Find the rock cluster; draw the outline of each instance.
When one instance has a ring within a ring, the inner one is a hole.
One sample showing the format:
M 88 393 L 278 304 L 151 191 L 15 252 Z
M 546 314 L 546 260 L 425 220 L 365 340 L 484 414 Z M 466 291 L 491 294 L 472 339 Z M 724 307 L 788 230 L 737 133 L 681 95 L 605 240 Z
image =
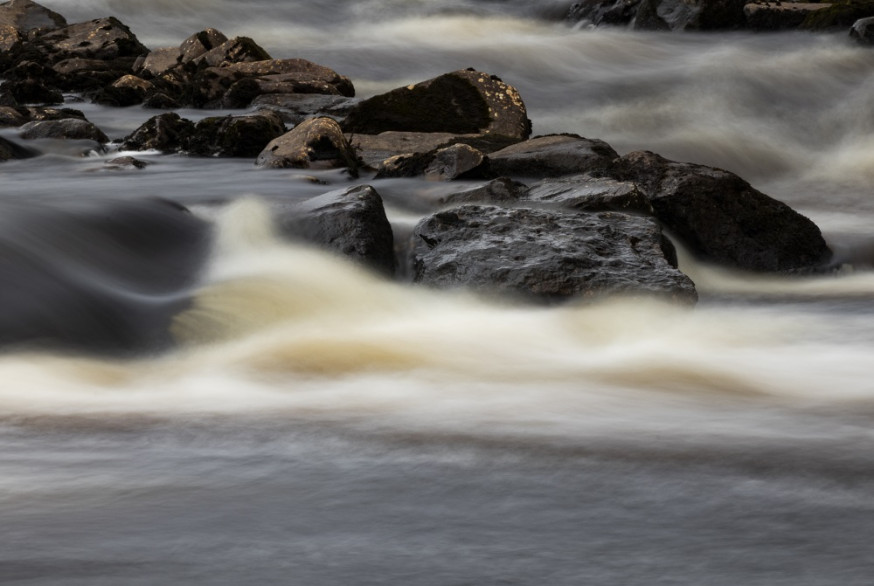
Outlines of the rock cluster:
M 814 223 L 726 170 L 669 160 L 644 150 L 622 156 L 602 140 L 567 134 L 531 137 L 532 126 L 519 91 L 497 77 L 474 69 L 459 70 L 363 100 L 355 100 L 352 82 L 330 69 L 301 59 L 273 59 L 250 38 L 229 38 L 215 29 L 202 30 L 177 46 L 149 51 L 114 17 L 70 25 L 62 17 L 28 0 L 16 0 L 0 5 L 1 64 L 6 81 L 0 89 L 0 126 L 18 127 L 22 138 L 87 139 L 103 145 L 110 140 L 77 110 L 51 107 L 70 91 L 104 104 L 172 108 L 180 106 L 259 109 L 192 122 L 171 111 L 156 115 L 116 144 L 119 149 L 204 156 L 247 157 L 261 168 L 338 168 L 374 177 L 416 177 L 431 181 L 478 180 L 481 184 L 445 191 L 407 237 L 394 234 L 376 188 L 360 184 L 275 210 L 279 231 L 288 237 L 321 246 L 364 264 L 379 272 L 435 287 L 462 287 L 545 303 L 614 294 L 655 295 L 687 304 L 698 299 L 693 282 L 678 268 L 676 251 L 668 235 L 701 260 L 747 271 L 794 273 L 822 270 L 830 262 L 830 251 Z M 648 20 L 654 28 L 712 28 L 714 22 L 735 22 L 724 15 L 744 8 L 735 0 L 685 2 L 620 0 L 602 13 L 603 21 Z M 36 156 L 36 151 L 0 138 L 0 159 Z M 135 172 L 146 164 L 127 155 L 107 163 L 121 172 Z M 607 6 L 591 0 L 587 10 Z

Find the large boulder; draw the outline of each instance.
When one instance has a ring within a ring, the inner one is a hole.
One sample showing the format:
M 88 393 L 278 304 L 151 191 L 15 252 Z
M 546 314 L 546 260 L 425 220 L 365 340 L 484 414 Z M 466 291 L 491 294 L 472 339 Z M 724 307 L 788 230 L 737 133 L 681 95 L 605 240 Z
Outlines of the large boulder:
M 727 30 L 744 28 L 746 24 L 744 7 L 748 0 L 643 0 L 638 6 L 632 25 L 635 29 L 658 30 L 667 29 L 675 31 L 700 31 Z
M 654 295 L 685 302 L 694 302 L 697 298 L 693 282 L 677 269 L 674 251 L 655 219 L 614 212 L 585 213 L 525 208 L 507 208 L 484 205 L 464 205 L 426 217 L 414 228 L 412 249 L 413 281 L 441 288 L 461 287 L 545 302 L 561 301 L 577 297 L 593 297 L 611 294 Z
M 373 187 L 365 185 L 330 192 L 293 205 L 283 207 L 277 216 L 280 232 L 289 238 L 301 240 L 327 249 L 358 262 L 384 275 L 393 275 L 396 267 L 392 228 L 385 215 L 382 199 Z
M 126 63 L 131 66 L 136 58 L 149 53 L 148 48 L 142 45 L 130 29 L 115 17 L 108 17 L 71 25 L 47 32 L 39 36 L 39 43 L 45 47 L 50 54 L 66 58 L 77 57 L 107 61 L 122 58 L 130 60 Z
M 489 164 L 491 172 L 494 176 L 508 176 L 541 178 L 595 172 L 605 169 L 619 156 L 606 142 L 596 139 L 588 139 L 576 135 L 564 134 L 542 136 L 512 145 L 489 155 Z
M 521 140 L 530 136 L 531 126 L 525 106 L 517 90 L 494 76 L 473 70 L 463 70 L 448 73 L 432 79 L 375 96 L 356 105 L 343 121 L 343 129 L 348 133 L 377 134 L 388 131 L 411 132 L 439 132 L 455 134 L 486 134 L 510 137 Z
M 333 118 L 319 117 L 305 121 L 287 133 L 271 141 L 256 158 L 256 165 L 260 167 L 273 168 L 348 168 L 353 174 L 357 172 L 358 163 L 354 150 L 344 135 L 339 125 Z
M 30 0 L 12 0 L 0 4 L 0 51 L 9 51 L 26 38 L 29 32 L 41 29 L 48 30 L 66 26 L 67 23 L 63 16 Z
M 725 170 L 694 164 L 671 161 L 650 152 L 633 152 L 617 160 L 611 172 L 617 179 L 635 182 L 649 199 L 654 214 L 671 233 L 684 242 L 692 253 L 705 260 L 732 267 L 753 271 L 798 272 L 816 270 L 829 262 L 831 254 L 818 227 L 811 221 L 784 204 L 760 192 L 738 176 Z

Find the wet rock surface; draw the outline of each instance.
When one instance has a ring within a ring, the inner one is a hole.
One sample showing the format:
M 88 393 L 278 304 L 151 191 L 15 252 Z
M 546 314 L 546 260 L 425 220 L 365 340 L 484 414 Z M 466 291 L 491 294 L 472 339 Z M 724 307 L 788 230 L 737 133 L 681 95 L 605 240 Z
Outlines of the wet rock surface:
M 580 214 L 565 211 L 473 205 L 465 205 L 428 216 L 413 231 L 412 264 L 413 280 L 433 287 L 448 288 L 462 287 L 543 302 L 554 302 L 576 297 L 590 298 L 610 294 L 636 294 L 657 295 L 684 302 L 694 302 L 697 298 L 693 283 L 676 268 L 673 248 L 654 219 L 613 212 Z
M 531 139 L 510 146 L 489 155 L 490 172 L 495 176 L 508 176 L 541 178 L 600 171 L 607 168 L 618 155 L 606 142 L 596 139 L 589 139 L 574 135 L 550 135 Z
M 256 159 L 256 166 L 270 168 L 347 168 L 353 173 L 357 172 L 358 162 L 354 151 L 344 135 L 339 125 L 333 118 L 319 117 L 304 122 L 290 131 L 276 138 L 266 145 Z
M 356 261 L 384 275 L 393 275 L 396 267 L 392 228 L 386 217 L 382 199 L 372 186 L 363 185 L 330 192 L 297 204 L 281 206 L 278 211 L 277 221 L 281 233 L 289 238 L 314 244 Z

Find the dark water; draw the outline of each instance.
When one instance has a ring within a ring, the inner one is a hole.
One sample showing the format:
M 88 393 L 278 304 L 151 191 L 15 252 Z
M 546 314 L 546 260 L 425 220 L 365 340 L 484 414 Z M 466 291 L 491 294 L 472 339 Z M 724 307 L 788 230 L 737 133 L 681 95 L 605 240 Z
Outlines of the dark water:
M 349 76 L 364 96 L 462 67 L 477 66 L 520 88 L 537 133 L 568 131 L 606 140 L 621 152 L 640 149 L 733 170 L 816 220 L 847 267 L 837 276 L 795 279 L 740 275 L 682 259 L 703 300 L 694 311 L 636 299 L 548 309 L 506 306 L 486 299 L 424 291 L 381 280 L 323 254 L 289 245 L 273 236 L 267 202 L 312 196 L 351 184 L 343 173 L 311 172 L 256 170 L 251 161 L 137 155 L 154 163 L 142 171 L 109 171 L 103 162 L 117 153 L 81 158 L 82 145 L 38 144 L 49 155 L 0 166 L 0 275 L 32 293 L 23 308 L 20 294 L 1 293 L 3 332 L 36 323 L 57 324 L 71 337 L 90 332 L 88 353 L 42 346 L 13 348 L 0 356 L 0 584 L 437 584 L 796 585 L 870 584 L 874 569 L 874 505 L 872 477 L 874 394 L 874 226 L 873 58 L 840 35 L 670 35 L 570 29 L 550 19 L 557 3 L 375 0 L 364 2 L 87 2 L 44 2 L 73 21 L 116 14 L 150 47 L 172 44 L 207 26 L 254 38 L 277 57 L 307 57 Z M 396 180 L 375 182 L 398 229 L 412 225 L 442 186 Z M 124 136 L 152 114 L 139 108 L 109 109 L 80 105 L 113 139 Z M 139 356 L 105 351 L 143 338 L 173 350 Z M 174 228 L 136 235 L 126 229 L 145 217 Z

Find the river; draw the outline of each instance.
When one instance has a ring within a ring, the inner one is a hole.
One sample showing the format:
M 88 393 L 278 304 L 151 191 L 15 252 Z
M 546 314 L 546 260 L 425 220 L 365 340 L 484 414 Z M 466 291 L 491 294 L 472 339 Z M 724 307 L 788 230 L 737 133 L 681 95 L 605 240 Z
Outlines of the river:
M 138 357 L 7 349 L 0 357 L 0 584 L 56 585 L 179 584 L 642 585 L 869 585 L 874 571 L 874 75 L 873 55 L 839 34 L 661 34 L 571 27 L 551 19 L 563 2 L 444 0 L 290 1 L 44 0 L 72 22 L 114 14 L 151 48 L 174 44 L 207 26 L 254 38 L 276 58 L 305 57 L 350 77 L 362 97 L 472 65 L 519 88 L 537 133 L 568 132 L 605 140 L 621 153 L 649 149 L 670 158 L 727 168 L 816 221 L 844 266 L 837 275 L 797 278 L 744 275 L 681 258 L 702 299 L 694 309 L 625 298 L 548 308 L 517 306 L 460 292 L 435 292 L 386 281 L 332 257 L 285 242 L 272 233 L 267 203 L 311 196 L 352 184 L 340 171 L 256 170 L 250 161 L 137 154 L 154 164 L 141 171 L 108 172 L 103 163 L 117 153 L 78 156 L 82 146 L 40 142 L 46 156 L 0 165 L 4 238 L 27 234 L 16 218 L 40 217 L 57 226 L 78 207 L 158 196 L 181 202 L 216 227 L 207 265 L 190 289 L 195 302 L 172 320 L 173 350 Z M 78 264 L 76 232 L 59 239 L 20 238 L 17 251 L 76 281 L 111 288 Z M 421 216 L 424 203 L 445 185 L 361 177 L 383 195 L 394 226 L 407 229 Z M 74 104 L 112 138 L 122 138 L 155 112 Z M 112 261 L 147 280 L 145 260 L 109 250 Z M 213 113 L 187 110 L 180 114 L 196 119 Z

